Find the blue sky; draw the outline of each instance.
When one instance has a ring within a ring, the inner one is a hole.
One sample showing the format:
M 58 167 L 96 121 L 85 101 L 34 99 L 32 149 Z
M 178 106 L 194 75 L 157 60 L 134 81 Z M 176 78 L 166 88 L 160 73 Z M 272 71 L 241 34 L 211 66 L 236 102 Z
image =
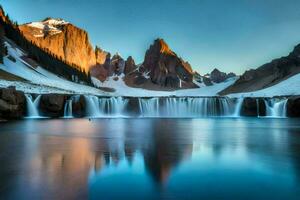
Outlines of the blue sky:
M 227 72 L 232 71 L 241 74 L 245 69 L 255 68 L 277 57 L 287 55 L 296 44 L 300 43 L 300 0 L 294 0 L 0 0 L 0 3 L 13 19 L 21 23 L 41 20 L 49 16 L 62 18 L 88 31 L 92 44 L 97 45 L 104 49 L 113 53 L 118 52 L 125 58 L 130 55 L 134 57 L 137 63 L 142 62 L 146 50 L 153 40 L 158 37 L 164 38 L 171 48 L 180 56 L 191 63 L 194 69 L 203 74 L 209 72 L 215 67 Z

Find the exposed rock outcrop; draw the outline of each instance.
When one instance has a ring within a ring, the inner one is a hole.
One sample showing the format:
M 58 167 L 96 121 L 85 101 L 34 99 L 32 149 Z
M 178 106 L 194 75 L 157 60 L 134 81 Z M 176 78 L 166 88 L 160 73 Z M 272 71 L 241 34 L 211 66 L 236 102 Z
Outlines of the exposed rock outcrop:
M 42 95 L 39 106 L 41 114 L 44 116 L 53 117 L 62 117 L 64 114 L 64 106 L 65 102 L 68 97 L 67 95 L 59 94 L 44 94 L 46 95 Z
M 134 60 L 131 56 L 129 56 L 126 61 L 125 63 L 125 67 L 124 72 L 126 76 L 127 74 L 134 71 L 137 67 Z
M 241 110 L 241 115 L 244 116 L 254 117 L 261 116 L 265 116 L 266 114 L 266 109 L 265 104 L 263 100 L 264 99 L 250 98 L 246 98 L 243 100 L 243 104 Z
M 211 73 L 210 76 L 210 78 L 213 82 L 218 83 L 225 81 L 227 78 L 227 74 L 223 72 L 222 72 L 215 68 Z
M 193 88 L 197 86 L 193 82 L 193 72 L 191 66 L 176 55 L 168 46 L 163 39 L 158 39 L 154 41 L 154 42 L 146 52 L 145 59 L 143 63 L 143 67 L 145 68 L 146 72 L 150 72 L 149 73 L 150 78 L 153 83 L 163 87 L 174 88 L 174 89 L 183 88 Z
M 2 89 L 0 89 L 0 118 L 7 119 L 17 119 L 21 118 L 25 115 L 26 111 L 26 101 L 25 97 L 23 93 L 15 90 L 15 88 L 11 87 L 10 88 Z
M 201 75 L 197 72 L 194 72 L 194 80 L 200 83 L 204 83 L 206 86 L 210 86 L 214 84 L 212 83 L 221 83 L 225 81 L 230 78 L 235 77 L 236 77 L 236 74 L 232 73 L 233 72 L 226 74 L 228 73 L 222 72 L 216 68 L 209 74 Z
M 216 68 L 210 73 L 210 80 L 216 83 L 220 83 L 223 82 L 229 78 L 235 77 L 237 75 L 233 73 L 232 72 L 227 74 L 228 73 L 222 72 Z
M 78 101 L 73 101 L 72 105 L 73 111 L 73 116 L 76 117 L 83 117 L 86 113 L 85 114 L 86 102 L 84 96 L 80 95 L 78 99 Z
M 125 66 L 125 62 L 123 58 L 118 54 L 115 54 L 112 58 L 111 60 L 110 73 L 109 75 L 111 76 L 114 75 L 118 75 L 118 76 L 122 74 L 123 73 L 124 73 Z
M 293 97 L 288 100 L 287 107 L 287 115 L 290 117 L 300 117 L 300 97 L 298 96 L 294 97 Z

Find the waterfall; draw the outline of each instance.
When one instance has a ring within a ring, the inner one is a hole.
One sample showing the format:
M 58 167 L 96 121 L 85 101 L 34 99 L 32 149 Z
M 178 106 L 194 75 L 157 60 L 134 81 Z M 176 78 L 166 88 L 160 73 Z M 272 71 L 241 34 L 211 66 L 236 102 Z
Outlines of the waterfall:
M 286 117 L 287 115 L 287 105 L 288 99 L 281 99 L 273 98 L 271 99 L 266 99 L 264 100 L 266 107 L 266 116 L 269 117 Z
M 36 99 L 34 101 L 31 95 L 29 94 L 25 94 L 27 106 L 27 117 L 32 118 L 39 118 L 40 116 L 39 117 L 38 107 L 40 102 L 41 96 L 42 95 L 38 95 Z
M 227 98 L 219 98 L 220 110 L 220 115 L 223 116 L 230 116 L 232 112 L 231 111 L 231 101 Z
M 138 100 L 139 104 L 139 108 L 140 110 L 141 116 L 146 117 L 159 117 L 159 98 L 152 98 L 148 99 L 140 98 Z
M 86 104 L 86 115 L 89 117 L 116 117 L 121 117 L 125 116 L 125 109 L 128 103 L 128 99 L 125 99 L 121 97 L 114 97 L 106 98 L 108 97 L 99 98 L 95 96 L 91 96 L 87 95 L 85 96 Z
M 236 117 L 240 117 L 241 113 L 241 111 L 243 104 L 244 99 L 245 98 L 241 97 L 237 99 L 234 110 L 233 116 Z
M 89 117 L 100 117 L 102 113 L 100 111 L 100 106 L 98 97 L 89 95 L 85 95 L 84 97 L 86 102 L 86 116 Z
M 100 107 L 100 111 L 103 115 L 105 117 L 117 117 L 124 116 L 125 112 L 125 109 L 128 103 L 128 99 L 125 99 L 121 97 L 112 97 L 110 98 L 100 98 L 99 101 Z
M 72 99 L 70 99 L 66 101 L 64 108 L 64 118 L 73 118 L 72 105 L 73 102 Z
M 200 117 L 221 116 L 225 116 L 230 115 L 231 111 L 230 101 L 226 98 L 217 98 L 213 97 L 207 98 L 192 98 L 184 97 L 180 98 L 171 97 L 167 98 L 153 98 L 147 99 L 139 98 L 139 104 L 140 112 L 142 117 Z

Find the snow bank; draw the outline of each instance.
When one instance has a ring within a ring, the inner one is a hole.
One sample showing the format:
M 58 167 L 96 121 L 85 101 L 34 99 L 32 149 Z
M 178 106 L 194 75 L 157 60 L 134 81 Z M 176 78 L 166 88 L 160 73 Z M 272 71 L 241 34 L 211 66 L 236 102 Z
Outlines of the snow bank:
M 218 93 L 234 83 L 237 79 L 238 78 L 231 78 L 226 81 L 222 83 L 217 84 L 215 83 L 211 86 L 203 86 L 200 88 L 171 91 L 158 91 L 148 90 L 140 88 L 134 88 L 127 86 L 123 80 L 124 76 L 119 76 L 117 82 L 113 79 L 117 77 L 110 77 L 107 81 L 103 82 L 102 82 L 95 78 L 92 78 L 94 85 L 98 86 L 99 87 L 110 87 L 115 89 L 116 91 L 113 95 L 120 96 L 124 96 L 145 97 L 149 97 L 170 96 L 218 96 Z

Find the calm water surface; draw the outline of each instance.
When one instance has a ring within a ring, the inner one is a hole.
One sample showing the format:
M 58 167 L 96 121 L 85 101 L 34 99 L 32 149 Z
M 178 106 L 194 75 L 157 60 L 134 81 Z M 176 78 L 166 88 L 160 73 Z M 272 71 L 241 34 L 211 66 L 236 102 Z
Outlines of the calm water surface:
M 212 118 L 210 119 L 102 119 L 90 121 L 86 119 L 58 120 L 28 120 L 5 123 L 0 123 L 0 199 L 92 199 L 111 200 L 130 199 L 134 200 L 161 199 L 189 199 L 193 200 L 206 199 L 279 199 L 299 199 L 300 195 L 300 119 L 257 119 L 253 118 L 233 119 L 224 119 Z

